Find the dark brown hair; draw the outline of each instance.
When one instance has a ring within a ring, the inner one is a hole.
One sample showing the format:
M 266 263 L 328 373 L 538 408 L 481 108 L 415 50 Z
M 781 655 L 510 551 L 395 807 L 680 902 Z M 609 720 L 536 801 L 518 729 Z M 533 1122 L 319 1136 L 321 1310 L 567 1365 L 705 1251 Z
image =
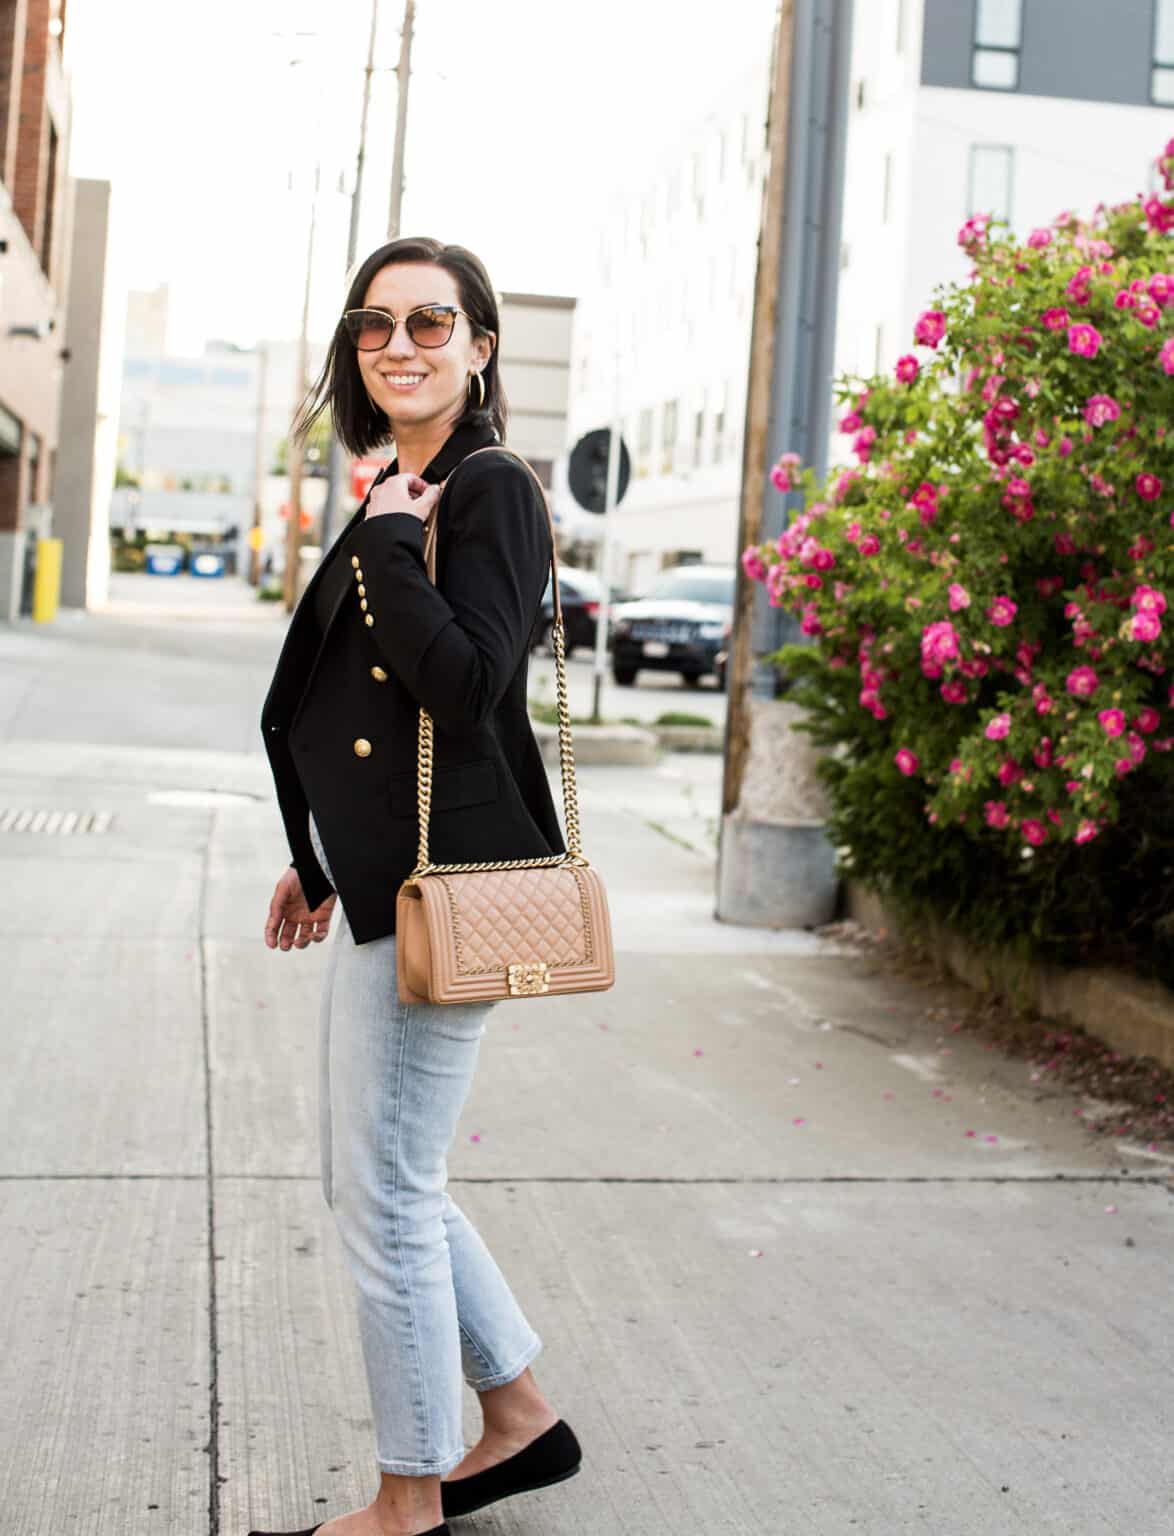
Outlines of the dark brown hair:
M 497 340 L 481 376 L 485 385 L 484 405 L 478 405 L 470 393 L 458 425 L 478 421 L 493 426 L 504 443 L 509 413 L 498 370 L 499 316 L 494 292 L 483 263 L 468 249 L 423 237 L 404 237 L 379 247 L 360 265 L 349 288 L 343 309 L 362 308 L 370 282 L 379 270 L 392 263 L 432 263 L 449 272 L 457 282 L 461 308 L 466 311 L 475 335 L 494 334 Z M 304 441 L 313 423 L 329 406 L 335 433 L 340 441 L 352 454 L 361 455 L 386 442 L 393 435 L 390 420 L 385 412 L 370 401 L 360 373 L 356 350 L 340 315 L 321 372 L 296 411 L 291 431 L 295 438 Z

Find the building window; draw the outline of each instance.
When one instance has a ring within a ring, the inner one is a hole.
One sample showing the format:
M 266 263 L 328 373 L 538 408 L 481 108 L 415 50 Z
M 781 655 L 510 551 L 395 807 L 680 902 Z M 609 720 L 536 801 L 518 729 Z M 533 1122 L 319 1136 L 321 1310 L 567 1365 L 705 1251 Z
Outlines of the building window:
M 553 473 L 553 459 L 531 457 L 528 461 L 540 483 L 548 491 L 552 489 Z
M 1021 40 L 1022 0 L 977 0 L 972 68 L 972 84 L 980 88 L 1002 90 L 1018 89 Z
M 671 475 L 674 469 L 678 424 L 678 400 L 672 400 L 665 404 L 663 416 L 661 440 L 662 447 L 661 460 L 661 474 Z
M 49 125 L 47 163 L 42 231 L 40 245 L 41 265 L 46 275 L 51 275 L 51 264 L 55 254 L 53 242 L 57 192 L 58 154 L 58 134 L 51 121 Z
M 1012 146 L 974 144 L 970 148 L 966 212 L 968 216 L 981 212 L 1010 223 L 1011 217 L 1014 150 Z
M 725 445 L 724 441 L 726 417 L 726 408 L 725 391 L 724 389 L 714 416 L 713 462 L 716 464 L 721 462 L 723 458 Z
M 884 325 L 879 323 L 875 326 L 873 371 L 874 375 L 881 375 L 884 361 L 885 343 Z
M 693 462 L 695 467 L 700 467 L 703 462 L 705 423 L 705 412 L 703 408 L 695 412 L 693 443 Z
M 893 156 L 891 152 L 885 152 L 883 166 L 882 193 L 882 222 L 888 223 L 891 219 L 892 207 L 893 173 Z
M 1151 99 L 1157 105 L 1174 105 L 1174 3 L 1170 0 L 1155 0 L 1154 11 L 1154 29 L 1153 62 L 1151 81 Z
M 646 408 L 639 413 L 638 424 L 637 453 L 636 473 L 638 477 L 646 476 L 650 473 L 652 453 L 652 409 Z

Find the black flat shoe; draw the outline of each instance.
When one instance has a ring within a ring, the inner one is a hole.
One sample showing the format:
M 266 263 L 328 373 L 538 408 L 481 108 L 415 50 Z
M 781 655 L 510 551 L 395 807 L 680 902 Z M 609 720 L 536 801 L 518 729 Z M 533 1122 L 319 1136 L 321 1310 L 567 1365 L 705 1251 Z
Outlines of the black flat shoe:
M 441 1481 L 442 1509 L 446 1519 L 467 1514 L 505 1497 L 553 1485 L 570 1477 L 579 1471 L 582 1457 L 581 1447 L 572 1429 L 560 1418 L 553 1426 L 521 1450 L 497 1464 L 476 1473 L 450 1481 Z
M 269 1533 L 257 1531 L 251 1531 L 248 1536 L 312 1536 L 321 1529 L 323 1522 L 300 1532 L 282 1533 Z M 424 1536 L 452 1536 L 446 1524 L 442 1524 L 428 1531 Z

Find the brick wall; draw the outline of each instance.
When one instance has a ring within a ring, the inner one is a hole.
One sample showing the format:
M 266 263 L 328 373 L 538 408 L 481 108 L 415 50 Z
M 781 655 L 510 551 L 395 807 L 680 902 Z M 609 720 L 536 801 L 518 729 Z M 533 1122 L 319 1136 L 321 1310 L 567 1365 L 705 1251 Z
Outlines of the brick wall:
M 49 36 L 50 0 L 26 0 L 27 16 L 23 68 L 18 111 L 18 145 L 14 179 L 10 185 L 15 211 L 33 247 L 39 254 L 43 247 L 48 198 L 48 155 L 49 121 L 46 105 L 47 54 L 50 46 L 57 46 Z
M 19 121 L 19 103 L 21 92 L 26 25 L 27 0 L 0 0 L 0 179 L 11 189 L 15 175 Z

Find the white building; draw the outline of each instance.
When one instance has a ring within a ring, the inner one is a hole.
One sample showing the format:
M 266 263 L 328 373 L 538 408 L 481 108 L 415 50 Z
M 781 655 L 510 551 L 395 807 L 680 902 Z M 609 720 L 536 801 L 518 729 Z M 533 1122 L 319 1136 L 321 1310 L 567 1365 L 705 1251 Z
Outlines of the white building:
M 913 323 L 939 284 L 964 279 L 970 266 L 956 238 L 963 221 L 977 210 L 1005 217 L 1020 236 L 1067 208 L 1080 212 L 1154 190 L 1153 160 L 1174 131 L 1174 0 L 856 0 L 836 346 L 836 374 L 887 371 L 912 345 Z M 766 159 L 763 146 L 770 48 L 747 48 L 756 61 L 681 138 L 672 158 L 650 166 L 637 194 L 619 203 L 601 234 L 596 283 L 581 297 L 572 366 L 571 437 L 608 423 L 615 395 L 618 334 L 620 412 L 634 464 L 633 484 L 616 517 L 615 582 L 638 592 L 661 567 L 685 559 L 734 560 L 754 272 Z M 849 459 L 846 438 L 833 439 L 834 458 Z
M 609 425 L 617 401 L 632 462 L 632 483 L 616 515 L 612 581 L 630 591 L 644 589 L 662 566 L 684 560 L 733 561 L 754 278 L 765 159 L 765 109 L 771 52 L 766 41 L 749 51 L 755 60 L 680 137 L 672 154 L 652 164 L 626 197 L 614 200 L 611 217 L 600 231 L 595 283 L 579 302 L 571 374 L 570 445 L 588 430 Z M 591 536 L 595 519 L 584 513 L 578 527 Z
M 971 264 L 957 243 L 958 228 L 975 211 L 1006 218 L 1019 237 L 1068 209 L 1090 215 L 1098 202 L 1120 202 L 1155 188 L 1154 158 L 1174 132 L 1168 103 L 1174 102 L 1174 0 L 925 0 L 869 0 L 856 6 L 836 353 L 838 372 L 869 373 L 890 370 L 898 357 L 911 349 L 915 316 L 931 303 L 936 284 L 964 280 Z

